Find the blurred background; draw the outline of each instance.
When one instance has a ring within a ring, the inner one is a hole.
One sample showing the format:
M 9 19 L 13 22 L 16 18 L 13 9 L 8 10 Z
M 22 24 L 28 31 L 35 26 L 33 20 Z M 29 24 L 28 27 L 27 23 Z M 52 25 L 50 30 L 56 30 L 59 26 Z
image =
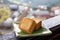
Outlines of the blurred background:
M 13 1 L 17 1 L 18 3 L 22 2 L 20 3 L 31 3 L 31 6 L 34 7 L 38 6 L 39 5 L 45 5 L 49 6 L 54 5 L 59 5 L 60 7 L 60 0 L 3 0 L 3 3 L 11 3 Z

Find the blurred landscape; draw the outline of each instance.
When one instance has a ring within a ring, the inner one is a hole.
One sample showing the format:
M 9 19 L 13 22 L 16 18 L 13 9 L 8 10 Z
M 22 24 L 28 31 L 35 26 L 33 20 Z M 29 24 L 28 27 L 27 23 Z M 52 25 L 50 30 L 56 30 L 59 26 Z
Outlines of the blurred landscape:
M 60 0 L 21 0 L 22 3 L 27 3 L 31 2 L 31 6 L 34 7 L 38 6 L 39 5 L 45 5 L 49 6 L 54 5 L 59 5 L 60 7 Z M 10 3 L 9 2 L 8 0 L 3 0 L 5 4 L 6 3 Z

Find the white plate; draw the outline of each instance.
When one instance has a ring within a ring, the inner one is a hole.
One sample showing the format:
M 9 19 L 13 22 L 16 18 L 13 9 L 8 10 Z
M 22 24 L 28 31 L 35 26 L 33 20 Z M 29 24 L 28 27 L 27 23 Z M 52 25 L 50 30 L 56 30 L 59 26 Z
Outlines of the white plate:
M 36 36 L 40 36 L 49 35 L 53 33 L 51 31 L 46 29 L 47 28 L 41 28 L 41 30 L 43 30 L 45 31 L 41 31 L 40 32 L 40 28 L 39 31 L 36 32 L 32 34 L 28 34 L 21 31 L 19 28 L 18 24 L 13 23 L 14 27 L 14 31 L 15 31 L 17 38 L 18 36 L 21 37 L 25 37 Z

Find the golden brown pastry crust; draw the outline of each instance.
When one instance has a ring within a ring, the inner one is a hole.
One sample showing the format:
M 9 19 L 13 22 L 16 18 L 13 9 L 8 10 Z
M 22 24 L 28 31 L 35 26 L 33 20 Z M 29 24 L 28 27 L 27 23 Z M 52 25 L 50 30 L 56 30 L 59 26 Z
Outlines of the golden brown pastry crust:
M 21 21 L 20 25 L 19 26 L 20 29 L 26 32 L 31 34 L 33 32 L 36 25 L 35 21 L 29 18 L 23 18 Z
M 42 28 L 42 20 L 41 20 L 37 18 L 32 18 L 36 23 L 35 31 L 36 30 L 38 30 L 41 26 Z

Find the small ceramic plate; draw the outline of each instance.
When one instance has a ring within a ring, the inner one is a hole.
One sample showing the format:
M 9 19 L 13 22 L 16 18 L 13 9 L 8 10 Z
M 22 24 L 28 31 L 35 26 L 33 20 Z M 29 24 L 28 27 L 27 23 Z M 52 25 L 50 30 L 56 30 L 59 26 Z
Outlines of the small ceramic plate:
M 52 34 L 53 33 L 49 30 L 43 27 L 36 31 L 35 31 L 31 34 L 29 34 L 19 29 L 19 24 L 17 24 L 13 23 L 15 32 L 16 34 L 16 36 L 21 37 L 27 37 L 38 36 L 43 36 Z

